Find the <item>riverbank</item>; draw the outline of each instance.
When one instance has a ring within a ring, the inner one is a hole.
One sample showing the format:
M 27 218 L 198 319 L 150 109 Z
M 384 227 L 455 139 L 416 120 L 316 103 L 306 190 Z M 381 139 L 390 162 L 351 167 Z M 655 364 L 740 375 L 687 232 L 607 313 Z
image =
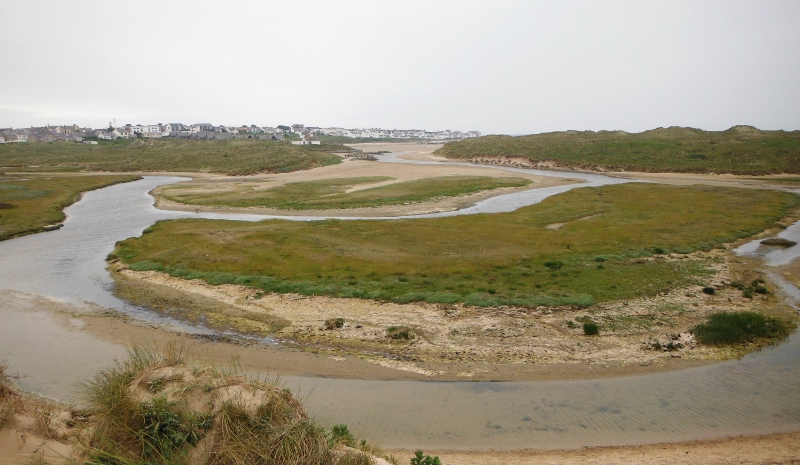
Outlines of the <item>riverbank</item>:
M 686 464 L 709 465 L 787 465 L 800 463 L 800 432 L 793 432 L 760 436 L 744 436 L 705 441 L 694 441 L 678 443 L 664 443 L 641 446 L 593 447 L 572 450 L 534 450 L 481 452 L 441 451 L 433 450 L 425 451 L 426 455 L 439 456 L 443 464 L 450 465 L 578 465 L 634 464 L 641 465 L 681 465 Z M 397 450 L 387 452 L 398 458 L 401 463 L 406 463 L 415 451 Z

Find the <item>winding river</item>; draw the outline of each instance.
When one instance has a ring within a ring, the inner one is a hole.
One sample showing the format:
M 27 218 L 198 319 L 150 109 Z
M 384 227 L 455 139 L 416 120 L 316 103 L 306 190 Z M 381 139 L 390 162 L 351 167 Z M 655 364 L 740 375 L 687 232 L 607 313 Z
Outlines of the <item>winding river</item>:
M 648 443 L 800 429 L 800 335 L 796 331 L 787 341 L 737 360 L 670 373 L 584 381 L 528 382 L 464 382 L 370 381 L 321 378 L 283 377 L 282 382 L 302 395 L 311 414 L 323 422 L 346 423 L 353 430 L 386 447 L 456 449 L 551 448 Z M 87 193 L 81 201 L 67 208 L 68 218 L 61 230 L 0 242 L 0 297 L 14 295 L 0 311 L 0 359 L 22 372 L 21 387 L 45 395 L 63 398 L 80 381 L 125 353 L 123 348 L 79 332 L 80 320 L 74 319 L 74 327 L 57 322 L 47 313 L 19 303 L 42 294 L 65 302 L 119 310 L 161 326 L 174 327 L 186 332 L 203 332 L 207 330 L 164 319 L 116 298 L 111 292 L 112 281 L 105 269 L 105 258 L 112 250 L 116 241 L 139 234 L 157 220 L 193 217 L 255 221 L 271 218 L 257 215 L 172 212 L 156 210 L 148 192 L 157 186 L 184 181 L 184 177 L 149 177 Z M 564 173 L 496 167 L 550 176 L 584 179 L 584 183 L 496 196 L 463 210 L 422 216 L 428 217 L 483 212 L 510 211 L 573 188 L 627 182 L 621 179 L 573 172 Z M 753 242 L 740 247 L 739 254 L 763 255 L 768 265 L 783 264 L 800 254 L 799 247 L 765 256 Z M 800 293 L 786 282 L 781 282 L 791 303 Z M 800 226 L 794 225 L 781 234 L 789 238 L 800 236 Z M 392 155 L 381 157 L 387 162 L 408 162 Z M 319 217 L 284 217 L 293 220 L 315 220 Z

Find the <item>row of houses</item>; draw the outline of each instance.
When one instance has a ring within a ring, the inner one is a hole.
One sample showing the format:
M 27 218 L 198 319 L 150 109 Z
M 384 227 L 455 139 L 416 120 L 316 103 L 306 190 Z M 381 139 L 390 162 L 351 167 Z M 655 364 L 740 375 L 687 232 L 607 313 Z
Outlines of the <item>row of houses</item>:
M 96 130 L 91 128 L 82 128 L 77 125 L 60 125 L 28 128 L 24 129 L 0 129 L 0 143 L 21 142 L 30 142 L 81 141 L 86 138 L 96 138 L 102 140 L 141 138 L 158 138 L 167 137 L 206 140 L 218 139 L 253 138 L 268 140 L 280 140 L 291 135 L 293 145 L 320 144 L 319 136 L 336 136 L 353 138 L 450 140 L 479 137 L 481 132 L 475 131 L 466 132 L 447 130 L 442 131 L 410 130 L 371 128 L 359 129 L 307 127 L 303 124 L 281 125 L 275 127 L 250 125 L 236 126 L 218 126 L 208 123 L 186 124 L 180 123 L 154 124 L 150 125 L 132 124 L 116 127 L 110 123 L 108 128 Z

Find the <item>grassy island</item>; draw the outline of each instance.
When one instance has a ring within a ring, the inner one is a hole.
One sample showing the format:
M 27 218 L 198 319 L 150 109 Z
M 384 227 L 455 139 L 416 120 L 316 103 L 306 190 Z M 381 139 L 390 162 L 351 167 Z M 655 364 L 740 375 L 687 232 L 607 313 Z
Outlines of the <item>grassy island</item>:
M 345 178 L 291 183 L 267 189 L 262 189 L 244 184 L 223 191 L 215 190 L 198 190 L 191 184 L 170 186 L 161 191 L 160 195 L 169 200 L 190 205 L 242 207 L 262 207 L 289 210 L 318 210 L 360 208 L 420 202 L 475 193 L 494 189 L 527 186 L 531 181 L 520 178 L 498 178 L 479 176 L 458 176 L 436 177 L 370 187 L 370 185 L 390 181 L 394 178 L 380 176 Z M 351 191 L 352 188 L 360 186 L 364 188 Z
M 161 270 L 176 277 L 203 279 L 212 284 L 238 283 L 266 292 L 363 298 L 403 303 L 418 301 L 489 306 L 590 305 L 597 302 L 653 295 L 698 281 L 706 272 L 702 261 L 659 259 L 670 253 L 682 254 L 703 250 L 760 232 L 772 225 L 798 203 L 795 195 L 775 191 L 698 187 L 680 188 L 646 184 L 628 184 L 576 189 L 510 213 L 473 215 L 434 219 L 293 222 L 289 221 L 240 222 L 205 220 L 159 221 L 140 237 L 121 241 L 114 254 L 134 270 Z

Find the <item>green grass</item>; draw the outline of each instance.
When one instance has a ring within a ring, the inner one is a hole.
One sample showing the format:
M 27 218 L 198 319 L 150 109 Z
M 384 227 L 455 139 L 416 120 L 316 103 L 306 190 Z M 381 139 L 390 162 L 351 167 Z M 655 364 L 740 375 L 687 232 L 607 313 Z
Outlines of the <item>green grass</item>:
M 709 274 L 701 261 L 652 259 L 653 251 L 685 253 L 707 249 L 751 235 L 771 226 L 798 203 L 798 197 L 784 192 L 702 187 L 677 187 L 649 184 L 626 184 L 594 188 L 579 188 L 510 213 L 471 215 L 434 219 L 295 222 L 274 220 L 257 223 L 204 220 L 159 221 L 144 236 L 120 242 L 114 254 L 134 269 L 157 269 L 185 279 L 203 279 L 212 284 L 234 283 L 270 292 L 364 298 L 400 302 L 420 301 L 488 306 L 589 305 L 597 302 L 654 295 L 679 286 L 703 283 Z M 546 224 L 565 223 L 559 230 L 545 229 Z
M 521 178 L 503 178 L 468 176 L 448 176 L 422 179 L 364 189 L 349 193 L 345 192 L 353 186 L 377 183 L 393 179 L 388 177 L 361 177 L 290 183 L 285 185 L 263 190 L 256 190 L 249 186 L 245 186 L 222 192 L 185 192 L 190 185 L 164 189 L 161 193 L 162 196 L 170 200 L 186 204 L 243 207 L 264 207 L 291 210 L 360 208 L 421 202 L 434 199 L 470 194 L 482 191 L 508 187 L 521 187 L 531 184 L 529 180 Z
M 713 314 L 706 321 L 695 326 L 692 331 L 699 343 L 710 345 L 726 345 L 752 341 L 759 338 L 785 338 L 794 326 L 790 323 L 779 318 L 766 316 L 760 313 L 745 311 L 739 312 L 725 312 Z
M 740 126 L 724 131 L 716 132 L 687 128 L 661 128 L 634 134 L 611 131 L 557 132 L 515 137 L 495 135 L 448 143 L 434 154 L 457 159 L 471 159 L 475 157 L 522 157 L 541 162 L 550 161 L 560 166 L 588 169 L 600 168 L 604 169 L 655 172 L 677 172 L 753 174 L 800 173 L 800 131 L 760 131 L 754 128 Z
M 0 241 L 14 237 L 43 231 L 44 226 L 65 220 L 63 209 L 76 201 L 81 192 L 100 188 L 114 184 L 138 179 L 138 176 L 55 176 L 46 178 L 39 176 L 27 176 L 28 180 L 10 178 L 0 181 Z
M 338 144 L 329 144 L 314 146 L 294 146 L 287 142 L 274 142 L 254 140 L 189 141 L 185 140 L 164 139 L 151 141 L 136 140 L 128 141 L 120 140 L 92 145 L 68 142 L 15 144 L 0 144 L 0 171 L 11 172 L 46 171 L 68 171 L 75 170 L 120 172 L 141 171 L 164 171 L 213 172 L 234 175 L 243 175 L 259 173 L 282 173 L 341 163 L 341 159 L 329 152 L 350 150 Z

